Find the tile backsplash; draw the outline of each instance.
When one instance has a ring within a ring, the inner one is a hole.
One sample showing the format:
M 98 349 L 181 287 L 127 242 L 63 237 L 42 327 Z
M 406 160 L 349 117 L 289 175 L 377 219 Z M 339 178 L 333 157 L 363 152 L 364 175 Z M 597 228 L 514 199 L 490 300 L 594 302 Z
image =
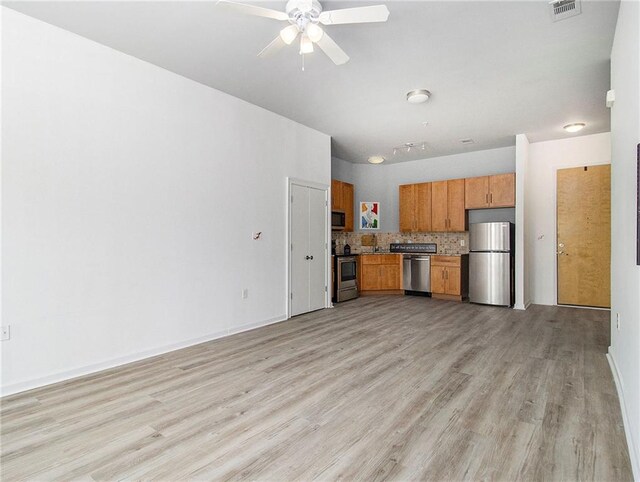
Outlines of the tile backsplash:
M 445 233 L 401 233 L 397 232 L 377 233 L 370 231 L 368 232 L 332 232 L 332 238 L 336 243 L 336 252 L 342 255 L 345 244 L 349 244 L 351 248 L 351 253 L 370 253 L 374 251 L 374 246 L 362 246 L 361 239 L 363 235 L 368 235 L 375 234 L 377 243 L 378 250 L 384 252 L 389 250 L 390 243 L 437 243 L 437 254 L 455 255 L 468 254 L 469 232 Z M 462 240 L 464 245 L 460 245 Z

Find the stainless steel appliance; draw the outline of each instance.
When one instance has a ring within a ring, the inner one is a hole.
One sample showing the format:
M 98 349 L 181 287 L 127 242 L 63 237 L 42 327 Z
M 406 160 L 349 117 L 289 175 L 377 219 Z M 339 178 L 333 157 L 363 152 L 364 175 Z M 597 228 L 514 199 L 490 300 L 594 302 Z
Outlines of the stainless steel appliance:
M 335 281 L 333 291 L 333 302 L 341 302 L 356 298 L 358 297 L 357 274 L 357 256 L 336 255 L 335 258 Z
M 437 245 L 434 243 L 392 243 L 390 246 L 390 252 L 399 253 L 404 253 L 403 260 L 403 288 L 406 294 L 418 294 L 431 292 L 430 276 L 430 257 L 428 254 L 437 254 Z
M 332 211 L 332 230 L 337 231 L 344 230 L 346 223 L 346 217 L 345 212 L 341 211 Z
M 469 300 L 474 303 L 509 306 L 513 305 L 514 299 L 514 247 L 515 235 L 514 224 L 507 222 L 493 222 L 491 223 L 479 223 L 470 225 L 469 284 Z

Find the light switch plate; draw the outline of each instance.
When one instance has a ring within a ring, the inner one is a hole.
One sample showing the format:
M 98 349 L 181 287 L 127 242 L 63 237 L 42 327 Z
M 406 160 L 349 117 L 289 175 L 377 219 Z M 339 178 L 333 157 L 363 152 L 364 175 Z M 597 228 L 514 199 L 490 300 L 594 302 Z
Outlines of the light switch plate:
M 10 339 L 10 325 L 6 325 L 1 327 L 1 341 L 5 341 Z

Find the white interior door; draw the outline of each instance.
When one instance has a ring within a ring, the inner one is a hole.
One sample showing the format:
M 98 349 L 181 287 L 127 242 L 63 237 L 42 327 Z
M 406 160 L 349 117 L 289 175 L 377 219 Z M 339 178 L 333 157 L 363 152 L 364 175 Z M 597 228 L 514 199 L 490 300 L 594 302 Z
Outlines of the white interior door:
M 309 253 L 311 258 L 309 262 L 309 311 L 321 309 L 325 307 L 326 294 L 325 287 L 327 285 L 325 280 L 326 262 L 325 254 L 326 246 L 326 221 L 327 217 L 326 200 L 326 191 L 313 188 L 309 188 Z
M 309 256 L 309 188 L 292 183 L 291 190 L 291 209 L 290 213 L 291 233 L 291 251 L 290 260 L 291 266 L 290 270 L 291 276 L 290 286 L 291 292 L 291 317 L 309 311 L 309 288 L 310 284 L 309 269 L 309 260 L 305 259 Z
M 291 183 L 290 234 L 291 243 L 290 264 L 290 276 L 291 316 L 293 316 L 311 311 L 324 308 L 326 301 L 326 222 L 327 216 L 326 195 L 328 191 Z

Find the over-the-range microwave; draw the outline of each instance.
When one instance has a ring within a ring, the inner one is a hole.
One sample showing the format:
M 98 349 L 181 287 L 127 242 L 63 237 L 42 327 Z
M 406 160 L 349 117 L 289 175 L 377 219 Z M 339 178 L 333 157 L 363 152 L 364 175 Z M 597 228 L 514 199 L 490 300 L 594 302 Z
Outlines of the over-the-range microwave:
M 345 228 L 345 212 L 341 211 L 332 211 L 332 217 L 331 215 L 332 223 L 332 230 L 344 230 Z

